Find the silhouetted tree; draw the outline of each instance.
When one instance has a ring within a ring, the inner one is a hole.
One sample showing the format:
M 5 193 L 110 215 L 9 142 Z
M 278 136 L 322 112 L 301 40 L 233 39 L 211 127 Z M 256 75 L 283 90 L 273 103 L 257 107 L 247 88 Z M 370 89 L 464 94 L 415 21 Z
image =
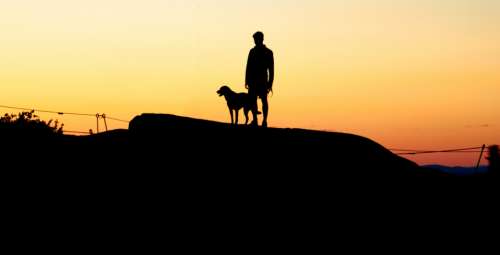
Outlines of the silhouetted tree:
M 25 134 L 48 135 L 63 135 L 63 128 L 64 124 L 60 124 L 58 120 L 54 120 L 44 121 L 39 118 L 39 116 L 35 115 L 33 110 L 28 112 L 22 112 L 18 114 L 6 114 L 0 118 L 0 131 L 9 132 L 17 132 Z

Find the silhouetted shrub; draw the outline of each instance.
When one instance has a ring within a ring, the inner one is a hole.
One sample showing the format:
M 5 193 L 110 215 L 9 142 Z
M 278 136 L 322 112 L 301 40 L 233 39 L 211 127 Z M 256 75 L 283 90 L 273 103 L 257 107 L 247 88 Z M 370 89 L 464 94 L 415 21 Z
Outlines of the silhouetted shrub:
M 24 135 L 63 135 L 63 128 L 64 124 L 60 124 L 58 120 L 53 120 L 45 121 L 41 120 L 38 116 L 34 114 L 34 110 L 29 112 L 22 112 L 18 114 L 6 114 L 0 118 L 0 132 L 9 133 L 20 133 Z

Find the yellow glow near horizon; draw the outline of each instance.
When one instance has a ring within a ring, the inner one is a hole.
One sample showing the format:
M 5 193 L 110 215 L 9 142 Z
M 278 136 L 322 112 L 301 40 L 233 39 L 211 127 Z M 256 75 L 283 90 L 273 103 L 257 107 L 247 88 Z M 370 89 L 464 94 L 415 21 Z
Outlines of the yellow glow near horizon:
M 487 0 L 444 0 L 440 1 L 384 0 L 317 0 L 307 1 L 289 0 L 263 1 L 195 0 L 171 1 L 167 0 L 119 1 L 18 0 L 0 3 L 0 29 L 2 33 L 2 46 L 0 50 L 0 104 L 75 112 L 104 113 L 127 120 L 142 112 L 157 112 L 228 121 L 225 102 L 214 93 L 220 85 L 227 84 L 235 90 L 243 92 L 244 72 L 248 51 L 253 45 L 251 35 L 259 29 L 265 33 L 266 44 L 275 52 L 276 64 L 275 92 L 271 100 L 270 125 L 281 127 L 298 127 L 354 133 L 369 137 L 385 146 L 424 149 L 437 149 L 500 143 L 500 113 L 498 105 L 500 84 L 500 2 Z M 478 155 L 437 155 L 424 158 L 410 158 L 420 163 L 433 163 L 473 165 Z M 68 130 L 82 130 L 95 129 L 95 119 L 41 115 L 45 118 L 60 118 Z M 126 128 L 126 124 L 110 122 L 110 128 Z

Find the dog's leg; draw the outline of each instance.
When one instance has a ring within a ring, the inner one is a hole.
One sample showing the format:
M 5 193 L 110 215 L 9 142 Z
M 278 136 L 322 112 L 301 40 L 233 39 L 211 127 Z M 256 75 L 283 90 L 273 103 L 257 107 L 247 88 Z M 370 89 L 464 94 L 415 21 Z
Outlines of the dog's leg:
M 231 118 L 231 123 L 232 125 L 234 121 L 233 120 L 233 111 L 230 107 L 229 109 Z
M 249 109 L 244 109 L 245 121 L 245 125 L 248 125 L 248 115 Z
M 239 111 L 240 110 L 235 110 L 235 116 L 236 114 L 235 119 L 235 125 L 238 125 Z

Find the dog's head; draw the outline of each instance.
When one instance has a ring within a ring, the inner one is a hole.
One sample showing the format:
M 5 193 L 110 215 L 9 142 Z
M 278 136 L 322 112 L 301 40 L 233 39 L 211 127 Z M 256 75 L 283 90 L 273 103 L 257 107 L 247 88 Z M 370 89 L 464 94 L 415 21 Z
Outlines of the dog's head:
M 233 91 L 229 88 L 230 87 L 224 85 L 224 86 L 221 87 L 217 92 L 217 93 L 219 96 L 223 96 L 228 94 Z

